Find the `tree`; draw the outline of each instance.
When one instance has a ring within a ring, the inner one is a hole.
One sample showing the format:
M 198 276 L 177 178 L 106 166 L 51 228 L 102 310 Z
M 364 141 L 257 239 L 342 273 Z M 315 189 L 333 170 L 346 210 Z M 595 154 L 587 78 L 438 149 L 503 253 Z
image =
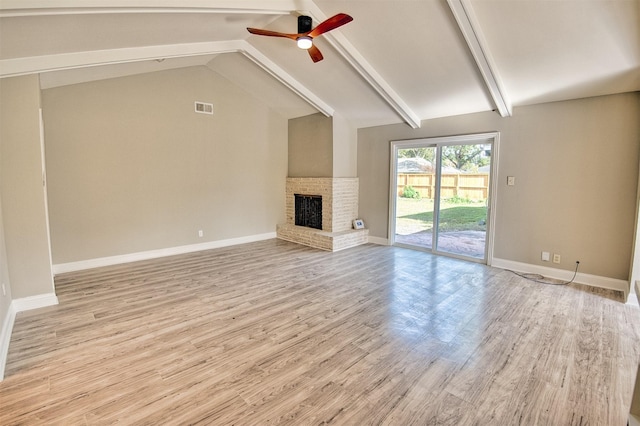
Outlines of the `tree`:
M 472 171 L 476 171 L 480 167 L 489 164 L 489 159 L 483 155 L 485 149 L 483 145 L 452 145 L 442 147 L 442 156 L 443 164 L 454 167 L 459 170 Z
M 434 163 L 434 154 L 435 148 L 409 148 L 403 149 L 398 150 L 398 158 L 422 158 L 427 160 L 432 163 Z

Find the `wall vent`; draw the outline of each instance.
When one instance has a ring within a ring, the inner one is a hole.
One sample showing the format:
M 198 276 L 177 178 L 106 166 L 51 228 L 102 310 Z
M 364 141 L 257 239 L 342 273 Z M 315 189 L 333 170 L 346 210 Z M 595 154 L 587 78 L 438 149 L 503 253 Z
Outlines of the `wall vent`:
M 198 113 L 208 114 L 213 115 L 213 104 L 209 103 L 200 102 L 196 101 L 195 104 L 195 112 Z

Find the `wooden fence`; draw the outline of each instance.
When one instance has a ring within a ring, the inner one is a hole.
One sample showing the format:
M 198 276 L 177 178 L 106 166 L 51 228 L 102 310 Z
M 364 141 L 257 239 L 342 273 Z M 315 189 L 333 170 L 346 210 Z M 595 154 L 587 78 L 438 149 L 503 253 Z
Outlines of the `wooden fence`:
M 441 198 L 449 198 L 456 197 L 474 200 L 486 200 L 488 197 L 489 173 L 479 173 L 477 174 L 442 174 L 441 179 Z M 398 196 L 402 195 L 405 187 L 410 186 L 419 193 L 421 198 L 433 199 L 435 194 L 435 174 L 426 174 L 413 173 L 409 174 L 398 174 L 397 179 L 397 192 Z

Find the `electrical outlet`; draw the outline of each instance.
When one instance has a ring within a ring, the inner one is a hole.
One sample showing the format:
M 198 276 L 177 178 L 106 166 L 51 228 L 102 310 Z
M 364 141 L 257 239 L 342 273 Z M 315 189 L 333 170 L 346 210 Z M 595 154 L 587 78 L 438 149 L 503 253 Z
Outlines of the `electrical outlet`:
M 548 252 L 543 251 L 541 257 L 542 261 L 550 261 L 550 253 Z
M 510 186 L 514 186 L 515 184 L 515 177 L 513 176 L 508 176 L 507 179 L 507 185 Z
M 198 230 L 198 235 L 199 237 L 203 237 L 203 230 Z
M 561 255 L 559 254 L 554 254 L 553 257 L 553 263 L 559 264 L 561 261 Z
M 4 283 L 2 285 L 2 290 L 3 296 L 6 296 L 6 287 Z

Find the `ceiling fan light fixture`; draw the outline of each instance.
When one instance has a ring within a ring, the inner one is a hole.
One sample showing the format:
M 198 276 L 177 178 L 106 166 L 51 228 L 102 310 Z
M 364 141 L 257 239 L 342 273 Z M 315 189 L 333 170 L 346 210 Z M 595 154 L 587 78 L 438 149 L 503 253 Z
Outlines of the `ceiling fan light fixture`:
M 247 27 L 249 33 L 262 36 L 280 37 L 289 39 L 295 41 L 299 48 L 307 50 L 311 59 L 315 63 L 323 60 L 323 56 L 318 47 L 313 44 L 313 39 L 323 34 L 345 25 L 354 19 L 350 16 L 343 13 L 339 13 L 325 20 L 319 24 L 314 28 L 312 28 L 312 19 L 308 16 L 298 16 L 298 32 L 293 34 L 285 33 L 262 29 Z
M 302 36 L 298 38 L 297 39 L 297 46 L 302 49 L 309 49 L 312 45 L 312 38 L 308 36 Z

